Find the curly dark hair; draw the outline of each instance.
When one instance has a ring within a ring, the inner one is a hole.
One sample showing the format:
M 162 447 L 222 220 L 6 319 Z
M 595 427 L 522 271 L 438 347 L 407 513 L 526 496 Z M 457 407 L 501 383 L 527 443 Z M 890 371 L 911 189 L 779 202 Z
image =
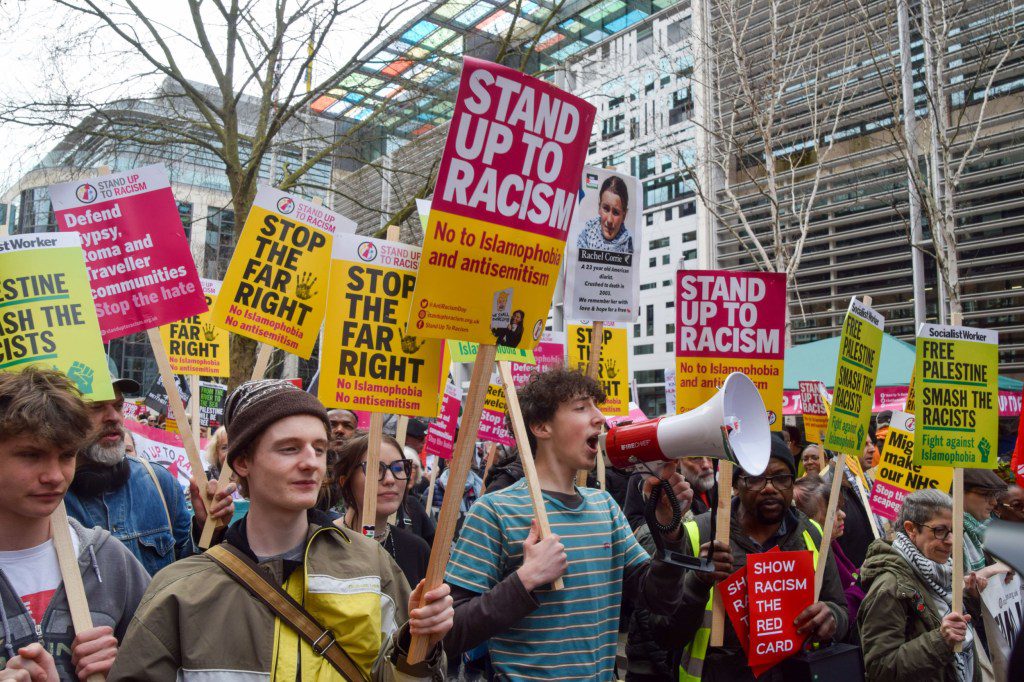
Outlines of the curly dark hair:
M 580 398 L 591 397 L 597 405 L 606 400 L 606 394 L 599 382 L 587 376 L 579 369 L 567 369 L 559 367 L 540 373 L 534 372 L 526 383 L 518 392 L 519 400 L 531 450 L 535 452 L 537 444 L 530 427 L 551 420 L 561 404 Z M 511 431 L 511 420 L 508 419 Z

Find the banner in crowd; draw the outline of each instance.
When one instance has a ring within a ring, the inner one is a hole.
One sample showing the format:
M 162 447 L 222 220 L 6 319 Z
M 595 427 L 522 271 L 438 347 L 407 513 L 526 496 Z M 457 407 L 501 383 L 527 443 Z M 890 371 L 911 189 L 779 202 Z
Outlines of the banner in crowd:
M 677 385 L 675 368 L 669 368 L 665 370 L 664 380 L 666 403 L 665 414 L 670 415 L 677 414 L 676 387 Z
M 806 442 L 820 444 L 824 442 L 828 419 L 828 410 L 825 404 L 825 395 L 826 391 L 824 383 L 820 381 L 800 381 L 799 386 Z
M 148 409 L 141 400 L 137 401 L 133 400 L 124 400 L 122 408 L 122 414 L 125 419 L 129 419 L 137 421 L 142 421 L 148 417 Z
M 462 397 L 462 389 L 451 381 L 447 381 L 441 404 L 440 414 L 428 427 L 424 450 L 426 456 L 433 456 L 448 460 L 453 456 L 457 429 Z
M 491 375 L 491 382 L 488 386 L 478 432 L 477 439 L 481 441 L 497 443 L 501 445 L 511 446 L 515 445 L 515 437 L 506 426 L 506 417 L 507 403 L 503 386 L 500 377 L 496 371 Z
M 765 404 L 772 430 L 781 430 L 786 303 L 786 278 L 784 274 L 713 271 L 681 271 L 677 272 L 676 309 L 676 411 L 682 413 L 698 407 L 713 396 L 732 372 L 740 371 L 747 375 L 757 387 Z
M 424 238 L 422 260 L 408 329 L 425 337 L 455 339 L 532 349 L 543 333 L 578 197 L 579 183 L 596 111 L 594 106 L 546 82 L 501 65 L 465 57 L 452 120 L 440 165 Z
M 336 235 L 334 240 L 327 310 L 320 361 L 319 398 L 327 406 L 413 416 L 433 416 L 437 414 L 440 386 L 448 369 L 442 365 L 444 341 L 426 338 L 404 332 L 421 255 L 421 249 L 409 245 L 357 235 Z
M 135 443 L 137 457 L 146 459 L 165 468 L 173 475 L 182 487 L 187 500 L 189 485 L 189 480 L 192 476 L 192 469 L 180 435 L 161 429 L 148 426 L 138 422 L 129 420 L 124 422 L 126 430 L 131 433 Z M 205 440 L 198 446 L 205 448 Z M 204 459 L 204 464 L 209 465 Z
M 223 422 L 224 403 L 227 395 L 227 385 L 214 382 L 200 381 L 198 403 L 200 426 L 208 428 L 215 422 L 219 427 Z
M 628 415 L 628 404 L 630 399 L 627 332 L 625 328 L 604 327 L 598 378 L 606 395 L 606 401 L 599 406 L 605 416 L 617 416 Z M 577 368 L 585 372 L 589 362 L 591 349 L 592 327 L 579 325 L 567 325 L 567 345 L 568 359 L 567 366 Z
M 565 318 L 579 321 L 609 321 L 631 323 L 636 320 L 638 313 L 640 254 L 642 245 L 643 192 L 639 179 L 619 172 L 586 166 L 582 179 L 582 195 L 576 209 L 566 248 Z
M 1008 671 L 1008 662 L 1014 645 L 1018 640 L 1024 620 L 1024 595 L 1022 595 L 1022 582 L 1019 575 L 1015 575 L 1007 582 L 1003 574 L 998 574 L 988 579 L 988 585 L 982 593 L 982 612 L 985 631 L 997 680 L 1009 680 Z
M 52 185 L 49 190 L 58 229 L 64 232 L 77 232 L 81 235 L 92 294 L 104 342 L 202 313 L 207 310 L 199 279 L 164 165 L 150 165 L 128 171 Z
M 948 467 L 919 465 L 913 463 L 915 415 L 896 410 L 892 415 L 889 431 L 882 448 L 874 485 L 871 491 L 870 503 L 871 511 L 881 517 L 895 521 L 906 496 L 912 492 L 923 489 L 937 489 L 948 493 L 952 482 L 952 469 Z
M 855 458 L 861 455 L 871 417 L 872 402 L 879 363 L 883 333 L 884 317 L 868 306 L 853 297 L 845 317 L 840 343 L 830 414 L 824 447 Z
M 518 388 L 523 386 L 534 372 L 540 373 L 564 366 L 565 360 L 565 334 L 562 332 L 544 331 L 540 341 L 532 352 L 535 362 L 511 362 L 511 371 L 514 384 Z
M 168 396 L 163 381 L 163 376 L 158 374 L 154 382 L 148 391 L 144 399 L 144 404 L 149 408 L 153 410 L 159 415 L 164 415 L 168 413 Z M 191 386 L 189 381 L 182 376 L 175 374 L 175 379 L 182 402 L 187 406 L 191 398 Z
M 622 424 L 635 423 L 647 420 L 647 417 L 637 403 L 630 401 L 628 405 L 628 414 L 624 415 L 607 417 L 605 421 L 609 429 Z
M 230 331 L 308 359 L 316 342 L 324 316 L 331 263 L 332 243 L 335 235 L 355 232 L 354 222 L 317 204 L 267 186 L 260 186 L 237 244 L 213 310 L 213 319 L 216 324 Z
M 872 409 L 873 415 L 885 410 L 894 411 L 914 411 L 906 405 L 912 386 L 876 386 L 874 394 Z M 1021 415 L 1022 396 L 1020 391 L 1000 390 L 998 394 L 999 417 L 1017 417 Z M 783 401 L 783 414 L 787 416 L 802 416 L 801 398 L 799 390 L 785 390 Z
M 478 343 L 453 340 L 447 341 L 453 362 L 466 363 L 474 363 L 479 347 Z M 535 351 L 521 348 L 510 348 L 503 346 L 497 346 L 495 361 L 505 361 L 529 364 L 535 364 Z
M 58 369 L 67 375 L 87 399 L 99 401 L 115 399 L 97 317 L 90 294 L 79 234 L 46 233 L 0 238 L 0 370 L 18 371 L 33 365 Z
M 975 328 L 922 324 L 917 335 L 915 369 L 917 434 L 913 463 L 971 468 L 997 468 L 998 406 L 998 337 L 995 331 Z
M 213 324 L 211 313 L 207 311 L 160 327 L 162 343 L 168 355 L 172 371 L 176 374 L 222 377 L 230 377 L 229 333 L 224 329 Z M 201 286 L 207 307 L 212 310 L 221 286 L 221 281 L 201 278 Z

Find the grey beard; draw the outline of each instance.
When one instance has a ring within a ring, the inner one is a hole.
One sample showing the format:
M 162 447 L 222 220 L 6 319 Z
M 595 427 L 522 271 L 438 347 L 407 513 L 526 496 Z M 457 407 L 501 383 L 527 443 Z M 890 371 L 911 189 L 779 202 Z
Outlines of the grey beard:
M 712 489 L 716 483 L 714 474 L 710 472 L 706 475 L 698 476 L 689 481 L 690 484 L 694 491 L 700 493 L 706 492 Z
M 106 466 L 113 466 L 124 460 L 126 445 L 123 439 L 119 444 L 109 447 L 105 447 L 96 442 L 88 446 L 82 453 L 85 458 L 98 464 Z

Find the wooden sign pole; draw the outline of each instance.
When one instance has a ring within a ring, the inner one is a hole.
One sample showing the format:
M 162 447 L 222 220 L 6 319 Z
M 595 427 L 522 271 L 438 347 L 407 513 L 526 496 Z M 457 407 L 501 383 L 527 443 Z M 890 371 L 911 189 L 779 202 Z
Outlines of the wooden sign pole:
M 865 489 L 858 476 L 857 479 L 853 485 L 856 490 L 860 501 L 867 515 L 874 539 L 881 539 L 881 534 L 875 521 L 873 512 L 871 511 L 870 502 Z
M 432 515 L 433 505 L 433 500 L 437 475 L 440 459 L 439 457 L 435 457 L 435 463 L 429 474 L 429 482 L 428 493 L 426 503 L 426 510 L 428 515 Z
M 718 466 L 718 492 L 715 522 L 716 535 L 714 539 L 728 547 L 730 545 L 732 485 L 734 470 L 734 465 L 731 461 L 721 460 Z M 713 592 L 712 609 L 712 623 L 710 637 L 710 646 L 719 647 L 723 646 L 726 616 L 722 599 L 715 592 Z M 713 545 L 709 551 L 709 556 L 713 556 Z
M 210 510 L 211 502 L 207 490 L 208 481 L 198 449 L 197 443 L 194 439 L 189 420 L 166 352 L 161 341 L 158 328 L 149 328 L 147 333 L 164 385 L 167 394 L 169 409 L 173 412 L 192 471 L 192 477 L 199 489 L 200 497 L 205 509 Z
M 527 484 L 539 531 L 539 540 L 548 537 L 551 533 L 541 488 L 532 451 L 512 375 L 510 362 L 503 361 L 498 363 L 499 370 L 505 391 L 506 402 Z M 563 580 L 559 578 L 552 583 L 552 588 L 555 592 L 564 588 Z
M 488 474 L 495 462 L 497 453 L 498 444 L 492 442 L 487 444 L 486 453 L 486 462 L 482 478 L 485 487 L 486 489 L 487 478 Z
M 600 362 L 602 353 L 604 321 L 595 321 L 592 326 L 591 341 L 586 375 L 595 380 L 599 380 L 600 374 Z M 577 471 L 576 484 L 580 487 L 585 487 L 587 482 L 588 471 L 584 470 Z
M 194 441 L 198 444 L 201 442 L 201 431 L 199 411 L 200 410 L 199 383 L 199 375 L 190 375 L 189 380 L 191 393 L 191 397 L 189 409 L 190 417 L 190 424 Z
M 845 456 L 837 455 L 833 460 L 833 476 L 824 526 L 822 530 L 822 538 L 819 550 L 819 559 L 815 574 L 814 601 L 818 602 L 823 582 L 825 568 L 830 548 L 841 489 L 842 481 L 845 476 Z
M 481 344 L 474 363 L 469 388 L 463 407 L 462 421 L 449 469 L 449 476 L 435 534 L 427 570 L 424 593 L 441 585 L 450 553 L 450 547 L 457 522 L 468 472 L 473 460 L 476 439 L 486 396 L 490 376 L 494 366 L 496 348 L 495 344 Z M 407 659 L 410 665 L 423 661 L 428 653 L 428 639 L 423 636 L 412 636 Z
M 952 529 L 953 535 L 952 558 L 953 569 L 951 611 L 964 614 L 963 594 L 964 590 L 964 482 L 964 471 L 962 467 L 954 467 L 953 471 L 952 492 Z M 959 311 L 951 314 L 951 326 L 962 326 L 962 315 Z M 954 648 L 954 653 L 961 653 L 963 644 L 957 644 Z
M 273 347 L 265 343 L 258 343 L 258 351 L 251 379 L 255 381 L 263 379 L 269 366 L 273 351 Z
M 215 530 L 222 525 L 220 522 L 208 519 L 203 528 L 199 543 L 199 547 L 204 550 L 210 547 Z M 218 478 L 218 482 L 217 491 L 224 490 L 230 484 L 233 472 L 226 459 L 225 459 Z
M 362 504 L 358 527 L 364 535 L 371 538 L 375 537 L 376 510 L 380 455 L 383 432 L 384 414 L 379 412 L 371 412 L 368 439 L 367 459 L 365 469 L 365 480 Z
M 409 419 L 408 415 L 400 415 L 397 420 L 395 438 L 395 439 L 403 449 L 404 448 L 408 429 Z
M 77 558 L 75 554 L 64 501 L 62 500 L 51 514 L 51 533 L 58 560 L 59 567 L 69 607 L 73 627 L 76 634 L 84 632 L 92 628 L 93 624 Z M 95 673 L 88 677 L 88 682 L 103 682 L 105 676 Z

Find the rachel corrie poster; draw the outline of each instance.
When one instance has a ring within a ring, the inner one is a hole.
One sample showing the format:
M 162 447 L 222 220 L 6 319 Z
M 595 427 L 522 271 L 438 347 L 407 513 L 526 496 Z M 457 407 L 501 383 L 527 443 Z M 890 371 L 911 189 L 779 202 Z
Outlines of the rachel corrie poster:
M 642 242 L 641 228 L 643 211 L 641 186 L 636 178 L 614 171 L 585 166 L 581 184 L 581 198 L 574 214 L 573 224 L 566 247 L 567 259 L 565 298 L 566 315 L 568 319 L 582 321 L 634 322 L 637 318 L 639 286 L 639 254 Z

